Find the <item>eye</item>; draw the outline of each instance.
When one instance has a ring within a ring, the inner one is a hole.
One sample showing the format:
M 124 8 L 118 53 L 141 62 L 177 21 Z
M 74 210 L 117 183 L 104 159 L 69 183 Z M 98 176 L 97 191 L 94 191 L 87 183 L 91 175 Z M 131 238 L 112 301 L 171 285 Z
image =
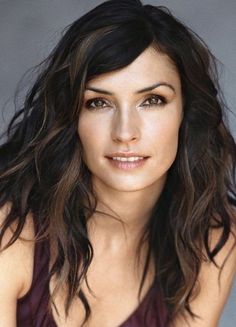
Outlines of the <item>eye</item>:
M 150 97 L 146 99 L 144 103 L 147 101 L 149 101 L 149 104 L 143 104 L 144 107 L 160 106 L 164 106 L 167 102 L 166 98 L 162 96 L 158 95 L 151 95 Z
M 106 105 L 106 102 L 101 98 L 94 98 L 89 100 L 85 103 L 85 107 L 88 109 L 95 109 L 93 110 L 104 108 L 106 108 L 102 105 L 105 103 Z

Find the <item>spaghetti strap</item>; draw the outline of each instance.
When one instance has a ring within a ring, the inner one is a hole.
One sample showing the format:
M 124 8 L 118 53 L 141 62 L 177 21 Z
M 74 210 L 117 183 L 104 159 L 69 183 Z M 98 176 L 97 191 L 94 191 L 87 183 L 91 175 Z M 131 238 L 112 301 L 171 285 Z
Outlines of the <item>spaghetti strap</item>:
M 31 286 L 27 293 L 22 297 L 18 299 L 17 304 L 17 326 L 22 327 L 52 327 L 57 326 L 50 322 L 50 316 L 46 313 L 48 312 L 49 294 L 49 252 L 49 243 L 48 239 L 44 239 L 36 242 L 35 241 L 34 256 L 33 273 Z M 34 220 L 35 236 L 39 231 L 39 222 L 34 217 L 33 222 Z

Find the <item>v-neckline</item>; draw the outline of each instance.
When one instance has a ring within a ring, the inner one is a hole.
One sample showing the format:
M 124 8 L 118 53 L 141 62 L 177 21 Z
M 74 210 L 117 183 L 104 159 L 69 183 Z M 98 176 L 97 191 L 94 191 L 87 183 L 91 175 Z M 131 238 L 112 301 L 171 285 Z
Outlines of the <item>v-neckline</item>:
M 137 306 L 122 323 L 115 327 L 125 327 L 126 324 L 130 322 L 131 319 L 138 314 L 139 310 L 143 309 L 142 308 L 145 304 L 149 297 L 151 292 L 155 287 L 156 290 L 156 285 L 155 276 L 151 284 L 140 302 Z M 49 257 L 48 262 L 48 268 L 47 266 L 48 271 L 48 275 L 49 277 L 50 261 L 51 248 L 50 241 L 48 238 L 48 252 L 49 250 L 48 257 Z M 58 327 L 56 323 L 55 319 L 52 312 L 52 308 L 50 308 L 49 315 L 50 319 L 55 326 Z M 49 297 L 50 295 L 50 279 L 48 279 L 47 287 L 48 293 Z M 158 291 L 158 290 L 155 291 L 159 292 Z
M 132 311 L 128 317 L 120 324 L 117 326 L 115 327 L 125 327 L 126 324 L 130 322 L 131 318 L 132 320 L 133 318 L 145 304 L 147 300 L 150 295 L 151 291 L 155 288 L 155 279 L 145 294 L 143 298 L 136 308 Z M 53 315 L 52 310 L 48 313 L 51 321 L 56 327 L 58 327 L 58 325 L 56 323 L 55 319 Z M 49 280 L 48 283 L 48 293 L 50 296 L 49 284 Z M 53 327 L 55 326 L 51 326 L 49 327 Z

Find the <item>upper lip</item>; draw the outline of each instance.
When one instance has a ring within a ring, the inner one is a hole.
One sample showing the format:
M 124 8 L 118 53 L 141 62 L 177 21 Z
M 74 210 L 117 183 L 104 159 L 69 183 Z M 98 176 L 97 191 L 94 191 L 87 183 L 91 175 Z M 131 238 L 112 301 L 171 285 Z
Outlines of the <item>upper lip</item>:
M 146 155 L 138 153 L 130 152 L 116 152 L 112 153 L 106 156 L 110 158 L 115 157 L 147 157 Z

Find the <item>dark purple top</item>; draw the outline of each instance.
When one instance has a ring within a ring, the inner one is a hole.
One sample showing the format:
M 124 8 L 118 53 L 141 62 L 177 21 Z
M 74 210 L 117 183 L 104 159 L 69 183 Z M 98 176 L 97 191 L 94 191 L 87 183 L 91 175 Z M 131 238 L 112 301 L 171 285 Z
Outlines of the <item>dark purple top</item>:
M 17 302 L 17 327 L 57 327 L 52 315 L 48 310 L 49 294 L 49 279 L 48 275 L 49 269 L 49 242 L 45 240 L 35 244 L 35 246 L 33 276 L 32 284 L 30 290 L 21 298 Z M 161 298 L 160 292 L 156 286 L 153 284 L 138 307 L 134 311 L 119 327 L 145 327 L 142 319 L 149 297 L 153 296 L 154 300 L 152 301 L 151 310 L 149 310 L 148 321 L 148 327 L 166 327 L 167 317 L 167 310 Z

